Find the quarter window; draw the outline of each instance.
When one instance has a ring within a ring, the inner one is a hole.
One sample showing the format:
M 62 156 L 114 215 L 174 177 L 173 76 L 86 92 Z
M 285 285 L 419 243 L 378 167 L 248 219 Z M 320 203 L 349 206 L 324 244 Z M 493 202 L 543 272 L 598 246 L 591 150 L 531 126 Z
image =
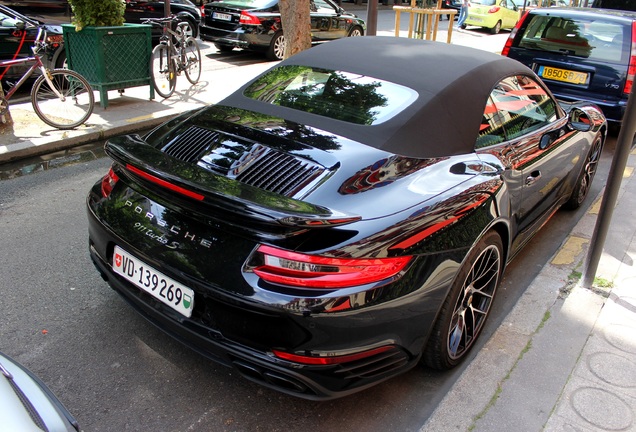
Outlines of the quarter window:
M 532 132 L 545 126 L 556 119 L 556 109 L 555 102 L 533 78 L 521 75 L 505 78 L 492 90 L 485 109 L 479 134 L 476 144 L 476 148 L 480 148 L 510 140 Z

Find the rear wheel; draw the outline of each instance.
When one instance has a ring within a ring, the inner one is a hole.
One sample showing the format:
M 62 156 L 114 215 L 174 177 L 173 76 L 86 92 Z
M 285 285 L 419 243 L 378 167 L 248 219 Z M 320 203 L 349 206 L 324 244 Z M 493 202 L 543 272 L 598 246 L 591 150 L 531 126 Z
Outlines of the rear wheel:
M 279 32 L 275 33 L 271 41 L 269 48 L 267 52 L 267 58 L 271 60 L 281 60 L 284 58 L 285 50 L 285 41 L 283 33 L 279 31 Z
M 174 60 L 170 59 L 170 53 L 167 45 L 163 44 L 158 44 L 152 51 L 150 69 L 154 88 L 161 97 L 166 98 L 170 97 L 174 92 L 176 85 L 176 66 Z
M 179 32 L 184 33 L 187 37 L 191 37 L 196 38 L 198 35 L 198 27 L 195 22 L 187 18 L 179 17 L 180 21 L 178 25 L 179 27 Z
M 67 69 L 67 56 L 65 50 L 62 50 L 58 56 L 55 62 L 55 68 L 58 69 Z
M 190 37 L 185 40 L 185 63 L 184 67 L 185 75 L 188 80 L 191 84 L 196 84 L 200 78 L 201 72 L 201 56 L 198 44 L 194 38 Z
M 492 34 L 498 34 L 500 32 L 501 28 L 501 21 L 498 21 L 494 27 L 490 30 Z
M 31 91 L 31 100 L 35 112 L 42 121 L 51 126 L 60 129 L 72 129 L 84 123 L 90 116 L 94 107 L 94 95 L 91 87 L 84 77 L 74 71 L 66 69 L 55 69 L 48 72 L 51 84 L 42 75 L 36 79 Z
M 360 27 L 356 26 L 352 28 L 348 35 L 350 37 L 355 37 L 364 36 L 363 31 Z
M 602 139 L 600 135 L 597 135 L 589 152 L 582 171 L 578 178 L 573 191 L 569 199 L 563 206 L 565 209 L 572 210 L 579 208 L 586 198 L 589 192 L 594 177 L 598 167 L 598 163 L 602 152 Z
M 469 253 L 463 264 L 443 305 L 424 352 L 423 361 L 430 367 L 441 370 L 449 369 L 455 366 L 465 358 L 480 334 L 489 313 L 504 266 L 502 241 L 496 232 L 490 231 L 484 235 Z

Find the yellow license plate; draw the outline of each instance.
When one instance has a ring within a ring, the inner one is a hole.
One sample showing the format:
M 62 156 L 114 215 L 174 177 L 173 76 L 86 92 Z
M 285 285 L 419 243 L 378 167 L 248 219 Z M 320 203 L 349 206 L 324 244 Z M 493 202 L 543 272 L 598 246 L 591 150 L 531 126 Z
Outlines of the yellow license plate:
M 575 84 L 584 85 L 588 83 L 589 77 L 588 73 L 579 72 L 563 69 L 545 66 L 541 66 L 539 69 L 539 76 L 546 79 L 560 81 Z

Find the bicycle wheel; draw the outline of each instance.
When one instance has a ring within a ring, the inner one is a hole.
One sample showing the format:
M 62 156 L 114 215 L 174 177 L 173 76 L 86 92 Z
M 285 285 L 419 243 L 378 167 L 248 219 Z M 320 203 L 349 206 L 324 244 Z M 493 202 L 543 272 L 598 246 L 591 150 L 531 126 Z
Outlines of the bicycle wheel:
M 176 69 L 174 60 L 170 60 L 170 52 L 169 47 L 165 44 L 159 44 L 152 50 L 150 68 L 152 82 L 155 89 L 160 96 L 164 98 L 170 97 L 174 92 L 176 85 Z
M 83 76 L 74 71 L 66 69 L 55 69 L 48 72 L 52 87 L 42 74 L 38 77 L 31 90 L 31 100 L 35 112 L 40 119 L 47 124 L 59 129 L 72 129 L 84 123 L 90 116 L 93 110 L 95 101 L 93 91 L 90 85 Z
M 185 54 L 184 59 L 185 63 L 184 67 L 185 75 L 188 80 L 191 84 L 196 84 L 200 78 L 201 72 L 201 56 L 198 44 L 192 36 L 185 39 L 185 49 L 184 47 Z

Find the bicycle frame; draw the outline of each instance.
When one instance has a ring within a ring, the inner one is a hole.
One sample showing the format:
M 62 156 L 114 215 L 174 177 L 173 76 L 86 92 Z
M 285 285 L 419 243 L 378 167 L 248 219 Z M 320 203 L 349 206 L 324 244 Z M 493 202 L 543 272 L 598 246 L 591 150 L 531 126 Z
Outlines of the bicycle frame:
M 183 24 L 178 22 L 175 15 L 168 17 L 170 19 L 156 20 L 150 19 L 144 22 L 149 24 L 162 27 L 163 33 L 159 43 L 169 46 L 170 52 L 170 58 L 175 59 L 176 57 L 179 71 L 183 70 L 183 65 L 185 61 L 183 48 L 177 49 L 172 40 L 173 36 L 179 43 L 180 47 L 183 47 L 183 43 L 187 37 L 183 32 L 180 33 L 175 31 L 170 28 L 170 24 L 173 22 L 177 22 L 177 28 Z
M 10 60 L 4 61 L 0 61 L 0 67 L 8 67 L 25 64 L 33 63 L 29 69 L 25 73 L 5 94 L 5 97 L 8 101 L 11 97 L 30 76 L 39 68 L 44 74 L 44 68 L 40 58 L 36 56 L 37 57 L 29 57 L 22 59 Z
M 8 102 L 12 96 L 31 75 L 38 69 L 39 69 L 42 74 L 54 93 L 64 101 L 64 97 L 57 90 L 53 84 L 45 67 L 41 60 L 41 58 L 38 54 L 40 41 L 46 39 L 46 32 L 41 28 L 40 28 L 33 47 L 34 56 L 21 59 L 0 61 L 0 67 L 10 67 L 18 65 L 33 63 L 29 69 L 25 73 L 5 94 L 5 98 Z

